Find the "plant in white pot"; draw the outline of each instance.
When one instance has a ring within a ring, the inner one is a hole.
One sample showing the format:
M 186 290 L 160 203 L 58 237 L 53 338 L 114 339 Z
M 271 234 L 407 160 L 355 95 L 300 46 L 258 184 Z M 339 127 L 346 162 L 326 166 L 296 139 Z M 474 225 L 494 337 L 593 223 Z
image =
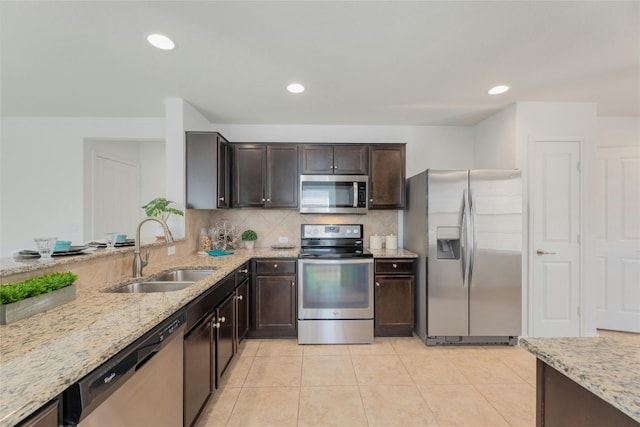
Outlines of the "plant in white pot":
M 155 217 L 161 219 L 166 225 L 170 216 L 172 215 L 184 216 L 184 212 L 181 210 L 170 206 L 170 205 L 176 203 L 165 198 L 159 197 L 152 200 L 142 207 L 148 217 Z M 164 239 L 164 232 L 161 227 L 156 232 L 156 239 Z
M 246 250 L 247 249 L 253 249 L 256 241 L 258 237 L 257 233 L 254 230 L 248 229 L 244 231 L 243 232 L 241 236 L 241 237 L 244 242 Z

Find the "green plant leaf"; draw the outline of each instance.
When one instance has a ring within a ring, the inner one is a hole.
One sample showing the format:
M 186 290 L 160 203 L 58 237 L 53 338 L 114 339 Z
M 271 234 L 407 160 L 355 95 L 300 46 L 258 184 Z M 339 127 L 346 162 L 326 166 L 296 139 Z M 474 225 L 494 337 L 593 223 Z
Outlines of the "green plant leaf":
M 43 276 L 31 278 L 21 282 L 17 282 L 3 285 L 0 285 L 0 304 L 7 304 L 57 290 L 73 284 L 78 276 L 70 272 L 62 272 L 58 273 L 51 273 Z

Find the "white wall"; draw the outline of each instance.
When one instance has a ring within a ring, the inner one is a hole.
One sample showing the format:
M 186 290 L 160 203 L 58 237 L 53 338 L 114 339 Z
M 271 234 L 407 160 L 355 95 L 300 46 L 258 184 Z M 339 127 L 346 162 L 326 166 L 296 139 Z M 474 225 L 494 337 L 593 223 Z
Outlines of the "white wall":
M 599 117 L 597 124 L 597 146 L 601 147 L 640 146 L 640 117 Z
M 43 235 L 52 235 L 79 243 L 83 241 L 84 210 L 83 147 L 85 140 L 109 139 L 114 140 L 164 140 L 164 120 L 160 118 L 33 118 L 2 117 L 1 122 L 0 141 L 0 257 L 7 257 L 15 249 L 34 248 L 33 237 Z
M 481 169 L 509 169 L 516 168 L 516 123 L 517 105 L 513 104 L 486 119 L 474 126 L 474 168 Z

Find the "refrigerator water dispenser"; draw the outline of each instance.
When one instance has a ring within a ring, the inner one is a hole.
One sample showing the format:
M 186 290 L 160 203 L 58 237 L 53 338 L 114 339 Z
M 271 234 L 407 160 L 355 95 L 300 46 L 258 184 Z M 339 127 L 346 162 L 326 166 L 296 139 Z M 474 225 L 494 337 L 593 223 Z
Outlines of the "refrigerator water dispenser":
M 437 259 L 460 259 L 460 227 L 456 226 L 445 226 L 441 227 L 437 227 Z

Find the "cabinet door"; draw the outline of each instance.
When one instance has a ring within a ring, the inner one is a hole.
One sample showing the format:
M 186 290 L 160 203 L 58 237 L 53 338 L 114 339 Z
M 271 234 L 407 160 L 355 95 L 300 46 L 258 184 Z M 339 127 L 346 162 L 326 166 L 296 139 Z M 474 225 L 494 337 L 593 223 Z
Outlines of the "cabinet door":
M 297 335 L 296 323 L 296 299 L 295 276 L 256 276 L 254 293 L 255 305 L 254 327 L 256 336 L 269 336 L 292 337 Z
M 220 135 L 218 136 L 218 160 L 217 165 L 218 169 L 217 208 L 228 208 L 231 206 L 230 181 L 231 159 L 229 142 Z
M 366 175 L 368 172 L 368 156 L 367 145 L 363 144 L 345 144 L 341 145 L 335 145 L 333 153 L 333 174 L 361 174 Z
M 405 145 L 378 144 L 369 146 L 369 179 L 370 183 L 369 196 L 369 209 L 401 209 L 405 208 Z
M 249 328 L 249 280 L 247 277 L 236 289 L 236 344 L 239 344 L 245 337 Z
M 216 387 L 220 387 L 220 379 L 225 370 L 232 358 L 234 353 L 234 332 L 235 326 L 234 322 L 235 314 L 235 293 L 231 293 L 220 305 L 216 310 L 216 317 L 215 321 L 217 326 L 216 331 Z
M 228 186 L 228 155 L 225 159 L 218 157 L 225 154 L 226 141 L 220 134 L 213 132 L 187 132 L 186 137 L 186 206 L 190 209 L 216 209 L 219 205 L 219 197 L 227 198 Z
M 294 208 L 298 207 L 298 193 L 297 146 L 290 144 L 273 144 L 267 146 L 267 170 L 266 191 L 267 197 L 266 206 L 272 208 Z
M 237 144 L 233 146 L 233 206 L 237 208 L 248 207 L 263 207 L 265 204 L 265 189 L 264 182 L 266 174 L 266 146 L 257 144 Z
M 328 145 L 318 144 L 316 145 L 300 145 L 300 174 L 333 174 L 333 145 Z
M 414 323 L 413 312 L 414 314 L 414 280 L 413 276 L 390 276 L 376 276 L 375 298 L 374 331 L 376 336 L 391 336 L 396 335 L 409 336 L 412 334 Z

